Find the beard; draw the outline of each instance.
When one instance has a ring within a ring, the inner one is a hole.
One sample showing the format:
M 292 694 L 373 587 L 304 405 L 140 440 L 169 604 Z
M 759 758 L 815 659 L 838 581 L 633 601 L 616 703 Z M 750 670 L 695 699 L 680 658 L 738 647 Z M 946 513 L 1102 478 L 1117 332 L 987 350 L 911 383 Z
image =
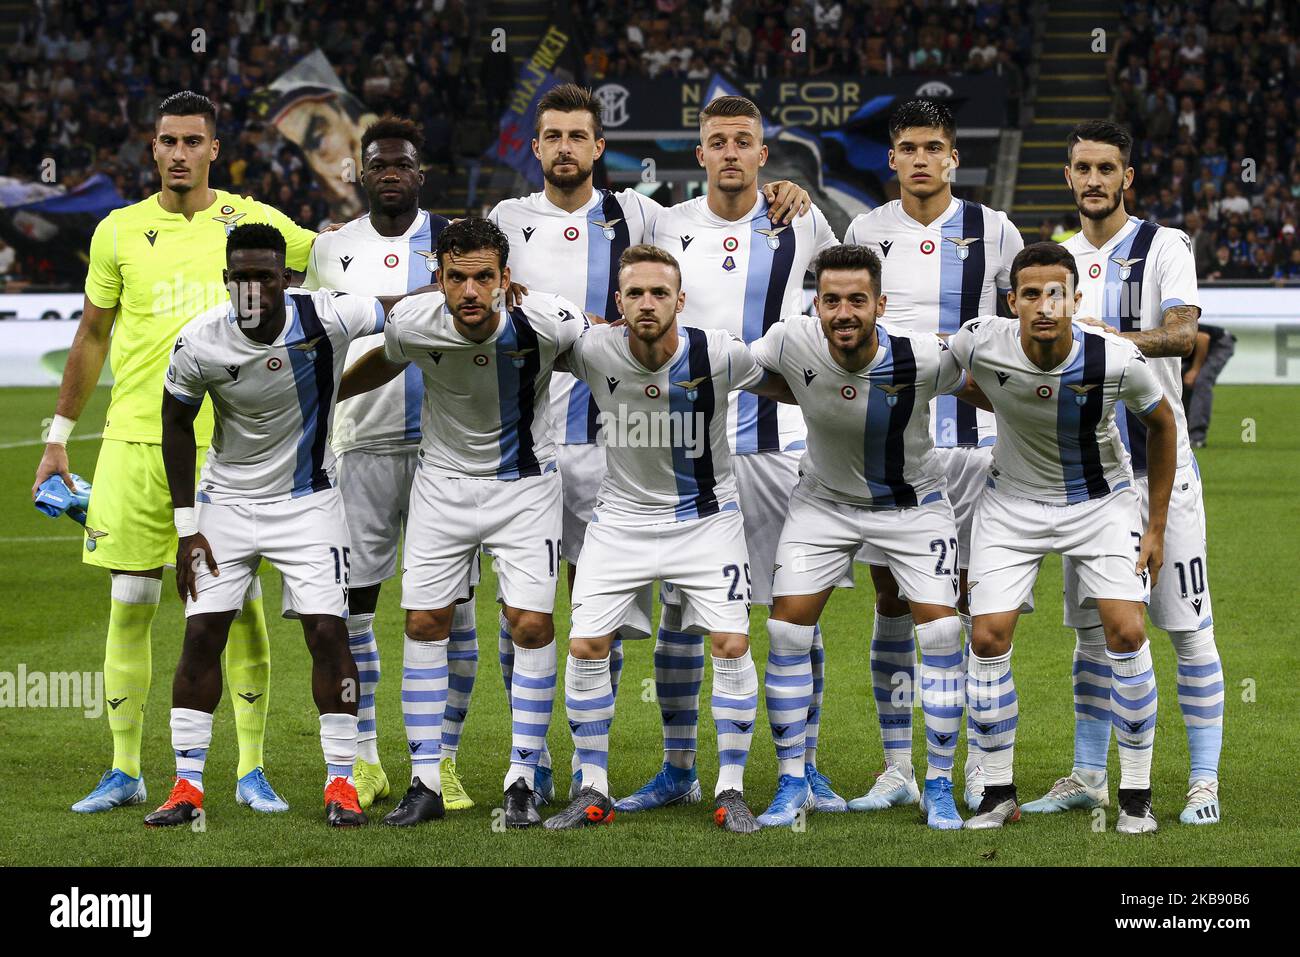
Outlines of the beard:
M 1089 210 L 1083 205 L 1082 198 L 1076 202 L 1076 207 L 1082 217 L 1094 220 L 1104 220 L 1116 211 L 1120 204 L 1122 196 L 1122 191 L 1117 191 L 1113 197 L 1107 197 L 1108 201 L 1106 206 L 1100 210 Z
M 554 171 L 554 163 L 550 169 L 544 170 L 544 179 L 551 185 L 562 190 L 568 190 L 573 189 L 581 185 L 592 176 L 593 167 L 589 166 L 584 168 L 575 159 L 574 162 L 577 167 L 575 172 L 568 174 L 559 174 Z

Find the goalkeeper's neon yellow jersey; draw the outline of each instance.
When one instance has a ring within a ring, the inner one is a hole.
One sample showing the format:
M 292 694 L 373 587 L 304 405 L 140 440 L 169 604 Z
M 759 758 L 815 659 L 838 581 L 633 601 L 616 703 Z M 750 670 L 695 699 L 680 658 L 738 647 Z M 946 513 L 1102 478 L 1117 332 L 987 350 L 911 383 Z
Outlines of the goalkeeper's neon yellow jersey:
M 110 361 L 114 379 L 104 433 L 104 438 L 156 444 L 161 443 L 161 405 L 170 352 L 182 327 L 194 317 L 229 298 L 223 280 L 227 231 L 237 225 L 260 222 L 275 226 L 286 238 L 288 268 L 305 272 L 315 233 L 299 226 L 274 207 L 218 189 L 213 204 L 190 219 L 162 208 L 157 193 L 138 203 L 115 210 L 99 223 L 92 238 L 85 294 L 94 305 L 104 308 L 118 307 L 111 338 Z M 198 445 L 209 444 L 213 421 L 210 401 L 205 401 L 194 427 Z

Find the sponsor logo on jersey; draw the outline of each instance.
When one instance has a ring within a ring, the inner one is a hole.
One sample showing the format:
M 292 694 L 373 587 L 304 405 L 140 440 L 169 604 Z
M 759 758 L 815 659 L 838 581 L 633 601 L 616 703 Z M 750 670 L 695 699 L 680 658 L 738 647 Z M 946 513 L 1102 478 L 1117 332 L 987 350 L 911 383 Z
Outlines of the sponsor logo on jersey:
M 612 394 L 620 383 L 620 380 L 612 376 L 607 376 L 606 379 L 609 391 Z
M 1051 386 L 1043 384 L 1037 387 L 1035 391 L 1038 397 L 1042 399 L 1050 399 L 1054 394 Z
M 928 239 L 922 241 L 919 248 L 922 253 L 926 255 L 930 255 L 935 251 L 936 245 L 932 240 Z
M 810 369 L 805 369 L 803 372 L 806 387 L 810 385 L 812 381 L 819 373 Z
M 144 233 L 145 237 L 152 248 L 154 245 L 159 232 L 155 229 L 150 229 Z
M 883 256 L 887 257 L 893 245 L 893 240 L 882 240 L 878 242 Z
M 1132 267 L 1141 262 L 1142 258 L 1132 259 L 1113 258 L 1110 260 L 1120 266 L 1119 277 L 1120 281 L 1126 281 L 1130 278 Z
M 959 260 L 963 261 L 967 260 L 970 254 L 969 246 L 979 240 L 976 238 L 945 237 L 950 241 L 954 243 L 957 247 L 957 255 Z
M 267 360 L 266 365 L 267 369 L 273 372 L 279 370 L 282 366 L 282 361 L 279 357 L 273 356 Z
M 722 247 L 727 253 L 733 253 L 738 249 L 739 241 L 736 237 L 730 236 L 723 238 Z
M 348 267 L 354 258 L 350 255 L 340 256 L 340 261 L 343 271 L 346 272 Z
M 580 235 L 580 230 L 575 226 L 567 226 L 563 231 L 563 235 L 566 240 L 571 241 L 576 241 Z
M 526 226 L 521 228 L 524 238 L 526 244 L 529 241 L 536 228 L 535 226 Z
M 614 241 L 615 233 L 614 227 L 623 220 L 619 218 L 607 222 L 603 221 L 594 220 L 593 225 L 600 227 L 605 238 L 610 241 Z
M 489 360 L 487 356 L 483 354 L 476 354 L 473 358 L 473 363 L 481 367 L 488 364 Z
M 1004 387 L 1009 379 L 1010 377 L 1009 373 L 998 371 L 995 372 L 1000 386 Z
M 693 402 L 698 398 L 698 386 L 708 378 L 706 375 L 695 379 L 673 382 L 673 384 L 686 390 L 685 393 L 687 400 Z
M 781 226 L 768 229 L 761 228 L 754 231 L 766 237 L 767 246 L 774 250 L 778 249 L 780 245 L 779 235 L 789 227 L 787 226 Z
M 856 388 L 850 385 L 846 385 L 841 388 L 840 393 L 845 400 L 852 400 L 856 398 L 857 394 Z
M 385 266 L 391 269 L 396 267 L 400 261 L 400 257 L 393 253 L 389 253 L 384 258 L 383 262 Z
M 683 251 L 687 249 L 695 237 L 689 236 L 684 235 L 680 237 Z
M 1074 391 L 1076 404 L 1082 406 L 1086 405 L 1088 392 L 1097 387 L 1096 383 L 1084 385 L 1068 384 L 1070 389 Z
M 428 354 L 435 364 L 439 364 L 441 359 L 443 355 L 441 351 L 435 351 L 429 350 Z
M 890 407 L 896 406 L 899 398 L 898 393 L 907 388 L 911 387 L 910 383 L 895 385 L 881 382 L 883 383 L 874 383 L 874 387 L 886 393 L 886 405 Z
M 238 380 L 239 368 L 238 364 L 231 364 L 224 367 L 233 380 Z
M 510 357 L 513 366 L 518 369 L 522 369 L 526 361 L 527 355 L 534 351 L 533 349 L 522 349 L 524 350 L 513 351 L 507 350 L 505 354 Z

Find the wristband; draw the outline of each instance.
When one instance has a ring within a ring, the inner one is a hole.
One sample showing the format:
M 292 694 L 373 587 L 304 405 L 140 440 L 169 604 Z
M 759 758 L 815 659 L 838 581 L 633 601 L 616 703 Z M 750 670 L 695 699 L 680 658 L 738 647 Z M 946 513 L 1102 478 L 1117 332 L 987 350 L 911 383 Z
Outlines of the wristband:
M 76 420 L 56 414 L 49 427 L 46 440 L 48 444 L 66 445 L 76 423 Z
M 196 534 L 198 530 L 195 507 L 174 508 L 174 524 L 179 538 L 185 538 Z

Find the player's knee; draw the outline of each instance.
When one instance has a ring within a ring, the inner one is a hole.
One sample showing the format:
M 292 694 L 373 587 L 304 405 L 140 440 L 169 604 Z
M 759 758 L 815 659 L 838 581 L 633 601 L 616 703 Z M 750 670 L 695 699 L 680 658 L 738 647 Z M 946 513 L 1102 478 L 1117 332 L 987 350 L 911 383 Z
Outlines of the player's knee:
M 348 594 L 348 607 L 350 614 L 373 614 L 376 609 L 381 586 L 377 584 L 360 588 L 350 588 Z
M 885 617 L 899 617 L 909 614 L 910 610 L 909 605 L 900 598 L 897 582 L 887 568 L 872 565 L 870 569 L 873 586 L 876 592 L 876 612 Z
M 346 629 L 343 619 L 330 615 L 303 616 L 302 625 L 305 639 L 314 660 L 339 660 L 351 658 Z
M 453 612 L 451 608 L 434 610 L 408 610 L 406 617 L 405 636 L 417 641 L 439 641 L 449 636 Z
M 1144 623 L 1139 615 L 1134 618 L 1115 623 L 1106 630 L 1107 644 L 1112 651 L 1120 653 L 1130 653 L 1138 651 L 1146 639 Z
M 187 619 L 182 651 L 180 662 L 182 667 L 189 665 L 202 669 L 210 666 L 219 661 L 227 639 L 230 623 L 224 616 L 212 615 L 197 615 Z
M 711 645 L 712 655 L 717 658 L 730 659 L 741 658 L 749 648 L 748 636 L 744 634 L 730 633 L 717 633 L 712 635 Z
M 1012 637 L 1012 629 L 982 617 L 977 617 L 972 621 L 971 650 L 974 655 L 983 658 L 997 657 L 1006 653 L 1010 648 Z
M 528 611 L 516 614 L 511 624 L 511 635 L 516 644 L 525 648 L 543 648 L 554 640 L 553 616 L 544 613 Z

